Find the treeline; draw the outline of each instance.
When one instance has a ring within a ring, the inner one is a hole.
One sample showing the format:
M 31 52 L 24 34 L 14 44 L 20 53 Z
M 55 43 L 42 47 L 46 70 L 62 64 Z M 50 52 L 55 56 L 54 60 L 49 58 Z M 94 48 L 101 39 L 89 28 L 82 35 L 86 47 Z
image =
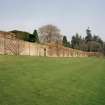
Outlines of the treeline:
M 104 54 L 105 56 L 105 43 L 99 36 L 95 35 L 94 36 L 89 28 L 86 31 L 86 35 L 87 36 L 83 37 L 77 33 L 74 36 L 73 34 L 72 38 L 70 42 L 67 38 L 67 36 L 61 35 L 60 30 L 55 26 L 48 24 L 50 25 L 46 25 L 41 27 L 37 30 L 33 30 L 35 31 L 31 34 L 27 32 L 20 31 L 16 30 L 10 32 L 15 33 L 17 38 L 25 41 L 40 43 L 49 43 L 60 44 L 66 47 L 67 47 L 80 50 L 84 51 L 93 52 L 99 52 Z
M 86 30 L 86 34 L 88 34 L 84 37 L 80 37 L 82 36 L 77 33 L 75 34 L 77 35 L 73 35 L 71 40 L 72 41 L 68 42 L 66 36 L 63 37 L 63 45 L 66 47 L 70 47 L 74 49 L 83 50 L 81 51 L 95 52 L 99 52 L 104 54 L 105 56 L 105 43 L 100 37 L 96 35 L 92 35 L 91 31 L 89 28 Z

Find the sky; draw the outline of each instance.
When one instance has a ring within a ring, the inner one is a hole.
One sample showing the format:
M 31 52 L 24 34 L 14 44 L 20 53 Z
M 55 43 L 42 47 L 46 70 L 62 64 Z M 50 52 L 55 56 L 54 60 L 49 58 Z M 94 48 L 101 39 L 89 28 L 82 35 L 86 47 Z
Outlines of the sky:
M 52 24 L 56 26 L 61 30 L 61 34 L 64 35 L 66 35 L 68 38 L 69 39 L 76 33 L 78 33 L 84 37 L 85 35 L 86 37 L 86 33 L 85 31 L 89 26 L 92 31 L 92 33 L 98 35 L 105 41 L 105 0 L 0 0 L 0 30 L 4 31 L 19 30 L 26 31 L 32 33 L 34 29 L 37 29 L 42 26 L 48 24 Z

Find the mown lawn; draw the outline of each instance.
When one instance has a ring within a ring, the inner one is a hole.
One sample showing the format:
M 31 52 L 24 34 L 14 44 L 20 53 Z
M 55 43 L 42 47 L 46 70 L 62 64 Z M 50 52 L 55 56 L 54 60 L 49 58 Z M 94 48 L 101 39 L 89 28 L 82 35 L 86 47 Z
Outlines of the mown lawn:
M 49 58 L 39 57 L 19 56 L 0 56 L 0 105 L 105 105 L 105 59 L 99 58 Z

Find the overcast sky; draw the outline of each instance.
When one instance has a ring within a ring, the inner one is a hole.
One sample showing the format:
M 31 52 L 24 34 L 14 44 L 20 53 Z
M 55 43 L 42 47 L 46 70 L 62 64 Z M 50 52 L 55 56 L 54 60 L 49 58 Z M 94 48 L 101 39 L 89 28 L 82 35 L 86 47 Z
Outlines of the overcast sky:
M 91 29 L 93 34 L 97 34 L 98 35 L 105 40 L 105 0 L 0 0 L 0 30 L 8 31 L 18 29 L 16 30 L 21 30 L 31 32 L 33 32 L 34 29 L 38 29 L 40 26 L 48 24 L 52 24 L 57 26 L 61 31 L 62 34 L 66 35 L 70 39 L 72 35 L 78 32 L 79 33 L 83 35 L 81 36 L 86 36 L 85 31 L 89 25 Z

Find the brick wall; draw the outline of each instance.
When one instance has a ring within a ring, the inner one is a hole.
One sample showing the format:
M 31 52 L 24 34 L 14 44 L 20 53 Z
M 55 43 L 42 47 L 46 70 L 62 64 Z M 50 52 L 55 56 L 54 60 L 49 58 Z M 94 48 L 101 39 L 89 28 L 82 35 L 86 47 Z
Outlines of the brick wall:
M 58 45 L 50 44 L 44 45 L 40 44 L 32 43 L 17 39 L 15 35 L 15 34 L 7 32 L 0 32 L 0 54 L 13 55 L 24 55 L 37 56 L 41 56 L 56 57 L 83 57 L 94 56 L 98 55 L 98 53 L 90 52 L 86 52 L 70 48 L 63 47 L 62 45 Z

